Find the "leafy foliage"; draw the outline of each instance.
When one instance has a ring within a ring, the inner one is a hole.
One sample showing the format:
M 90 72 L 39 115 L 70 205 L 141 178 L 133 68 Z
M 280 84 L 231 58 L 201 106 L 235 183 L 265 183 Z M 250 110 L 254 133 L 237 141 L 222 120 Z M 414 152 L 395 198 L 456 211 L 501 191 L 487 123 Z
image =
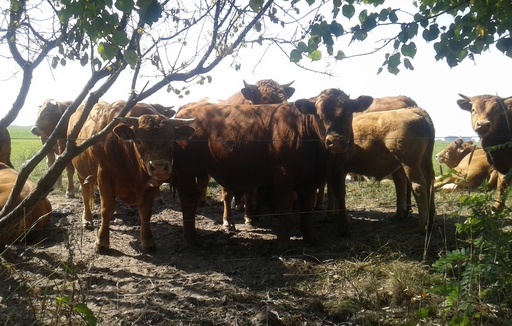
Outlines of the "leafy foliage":
M 387 44 L 393 43 L 393 51 L 385 53 L 385 60 L 379 72 L 386 68 L 391 74 L 399 74 L 401 64 L 408 70 L 414 70 L 411 60 L 415 57 L 417 48 L 413 40 L 420 37 L 427 43 L 431 43 L 435 51 L 435 60 L 445 60 L 450 67 L 456 66 L 466 58 L 474 60 L 474 55 L 488 51 L 492 45 L 507 56 L 512 57 L 512 40 L 510 33 L 512 26 L 512 4 L 507 1 L 494 0 L 488 1 L 481 0 L 456 2 L 451 0 L 435 1 L 425 0 L 412 2 L 416 9 L 415 13 L 406 13 L 399 8 L 381 7 L 386 1 L 380 0 L 333 1 L 332 18 L 336 19 L 340 12 L 349 22 L 334 21 L 336 28 L 327 28 L 330 15 L 318 15 L 311 25 L 309 39 L 315 41 L 316 48 L 295 48 L 290 54 L 291 62 L 297 62 L 305 55 L 309 57 L 321 44 L 325 45 L 328 54 L 332 56 L 334 52 L 332 40 L 342 35 L 351 35 L 351 42 L 366 40 L 371 32 L 381 27 L 395 25 L 401 29 L 395 34 L 387 34 L 387 42 L 379 49 L 384 49 Z M 336 54 L 335 59 L 340 60 L 347 58 L 345 48 L 342 55 Z M 324 28 L 317 28 L 320 24 Z M 407 57 L 402 60 L 401 56 Z
M 445 297 L 443 308 L 445 314 L 449 317 L 451 325 L 486 324 L 494 318 L 500 318 L 499 311 L 511 304 L 512 282 L 512 249 L 510 245 L 512 238 L 508 217 L 510 210 L 498 211 L 488 203 L 493 201 L 488 193 L 478 195 L 461 197 L 461 207 L 468 207 L 471 211 L 471 215 L 462 223 L 457 224 L 459 236 L 462 236 L 460 248 L 445 252 L 438 261 L 433 264 L 434 269 L 445 276 L 447 282 L 442 286 L 437 288 L 437 292 Z

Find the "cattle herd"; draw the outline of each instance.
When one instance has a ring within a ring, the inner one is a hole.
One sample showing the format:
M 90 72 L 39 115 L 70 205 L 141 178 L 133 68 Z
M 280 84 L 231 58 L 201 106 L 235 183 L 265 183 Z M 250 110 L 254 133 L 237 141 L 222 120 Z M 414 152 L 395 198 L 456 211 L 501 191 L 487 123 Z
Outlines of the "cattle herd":
M 434 190 L 438 189 L 475 188 L 486 182 L 497 189 L 496 207 L 503 208 L 507 185 L 504 176 L 512 166 L 512 146 L 501 146 L 512 141 L 512 99 L 486 95 L 472 97 L 462 96 L 457 102 L 461 109 L 471 112 L 472 127 L 481 138 L 482 148 L 478 148 L 470 141 L 456 140 L 434 158 L 450 167 L 450 172 L 435 179 L 433 164 L 435 129 L 430 116 L 411 99 L 405 96 L 378 98 L 363 95 L 353 99 L 337 88 L 327 89 L 316 96 L 288 102 L 295 91 L 291 84 L 281 85 L 271 80 L 262 80 L 253 85 L 245 83 L 241 90 L 223 102 L 204 99 L 184 105 L 175 112 L 161 105 L 138 103 L 123 118 L 117 115 L 127 105 L 123 100 L 112 103 L 98 101 L 89 113 L 76 141 L 82 143 L 112 123 L 118 124 L 97 142 L 75 157 L 66 169 L 69 182 L 66 188 L 66 197 L 75 197 L 73 178 L 76 172 L 84 205 L 82 219 L 84 224 L 93 224 L 94 191 L 100 191 L 100 219 L 95 250 L 104 255 L 110 248 L 109 225 L 116 208 L 116 200 L 138 207 L 141 226 L 140 231 L 141 250 L 146 253 L 157 249 L 149 226 L 154 198 L 158 197 L 161 184 L 169 182 L 177 187 L 183 218 L 183 231 L 186 242 L 193 245 L 199 241 L 195 227 L 195 217 L 210 179 L 214 179 L 221 185 L 224 204 L 223 227 L 235 231 L 230 199 L 235 197 L 244 211 L 245 222 L 251 225 L 257 222 L 254 215 L 263 197 L 271 197 L 273 208 L 278 216 L 277 247 L 287 248 L 289 240 L 289 215 L 295 213 L 300 216 L 300 228 L 304 242 L 313 243 L 317 241 L 313 231 L 312 211 L 318 203 L 322 204 L 324 191 L 327 186 L 329 210 L 338 221 L 337 229 L 340 236 L 351 234 L 345 201 L 346 174 L 352 173 L 381 179 L 388 177 L 393 180 L 396 192 L 396 212 L 392 219 L 401 219 L 411 214 L 411 198 L 415 199 L 418 212 L 418 233 L 429 234 L 435 222 Z M 33 226 L 32 237 L 48 220 L 52 210 L 48 199 L 43 199 L 20 222 L 0 231 L 0 246 L 14 242 Z M 46 100 L 40 108 L 32 133 L 40 137 L 44 144 L 71 103 Z M 0 206 L 4 207 L 17 176 L 10 161 L 10 139 L 6 130 L 0 138 Z M 82 104 L 66 123 L 70 126 L 60 135 L 55 149 L 47 155 L 50 166 L 65 149 L 67 136 L 85 110 Z M 31 192 L 35 185 L 27 181 L 18 202 Z M 63 187 L 60 179 L 55 186 Z

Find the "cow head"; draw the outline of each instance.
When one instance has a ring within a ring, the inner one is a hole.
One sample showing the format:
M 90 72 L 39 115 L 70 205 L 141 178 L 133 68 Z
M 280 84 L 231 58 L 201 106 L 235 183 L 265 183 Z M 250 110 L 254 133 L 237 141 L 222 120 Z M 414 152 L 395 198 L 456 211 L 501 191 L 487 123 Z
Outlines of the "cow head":
M 460 108 L 471 113 L 473 131 L 474 130 L 481 138 L 496 134 L 499 127 L 503 122 L 507 121 L 507 111 L 512 110 L 512 98 L 501 98 L 497 96 L 485 95 L 470 97 L 460 94 L 459 95 L 463 98 L 456 101 Z
M 140 158 L 148 174 L 158 180 L 163 181 L 167 179 L 171 176 L 171 168 L 173 156 L 173 147 L 175 140 L 187 140 L 196 130 L 189 125 L 194 119 L 171 119 L 161 115 L 156 115 L 146 114 L 139 117 L 134 117 L 116 118 L 123 123 L 115 127 L 113 131 L 120 139 L 125 140 L 133 141 Z
M 37 136 L 49 137 L 54 130 L 59 121 L 67 107 L 72 102 L 58 102 L 54 100 L 50 99 L 44 102 L 39 108 L 38 115 L 36 121 L 31 129 L 32 133 Z
M 264 79 L 264 80 L 257 81 L 255 85 L 249 84 L 244 81 L 244 88 L 241 89 L 241 92 L 244 96 L 246 100 L 251 101 L 252 104 L 275 104 L 284 103 L 295 93 L 295 89 L 289 86 L 294 82 L 283 85 L 281 85 L 274 81 L 270 79 Z
M 323 91 L 320 95 L 310 100 L 303 99 L 295 102 L 295 106 L 301 113 L 314 115 L 318 125 L 319 133 L 323 138 L 325 148 L 335 154 L 342 154 L 350 151 L 353 144 L 353 134 L 352 123 L 353 113 L 363 111 L 371 105 L 373 98 L 369 96 L 361 96 L 354 100 L 349 98 L 345 93 L 338 89 L 328 89 Z
M 455 168 L 465 156 L 469 154 L 475 147 L 473 141 L 469 140 L 465 142 L 460 138 L 458 138 L 444 149 L 435 155 L 437 161 L 442 164 L 446 164 L 450 168 Z

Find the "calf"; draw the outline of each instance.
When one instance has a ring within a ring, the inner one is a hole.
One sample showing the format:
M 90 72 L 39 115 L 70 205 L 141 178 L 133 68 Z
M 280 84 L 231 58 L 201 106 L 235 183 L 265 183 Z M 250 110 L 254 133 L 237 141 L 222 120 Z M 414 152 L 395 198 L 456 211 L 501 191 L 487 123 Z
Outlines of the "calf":
M 454 142 L 450 143 L 447 147 L 435 155 L 436 160 L 441 164 L 445 164 L 450 168 L 455 168 L 460 162 L 463 158 L 474 150 L 476 146 L 471 139 L 465 142 L 461 138 L 457 138 Z
M 55 129 L 64 112 L 71 103 L 71 101 L 59 102 L 49 99 L 44 102 L 39 109 L 36 121 L 31 129 L 32 133 L 40 138 L 43 146 Z M 58 136 L 58 140 L 53 150 L 50 150 L 47 155 L 47 159 L 48 167 L 52 166 L 55 161 L 56 155 L 60 155 L 65 150 L 67 135 L 67 129 L 63 128 L 62 132 Z M 72 164 L 69 164 L 66 168 L 67 178 L 66 197 L 73 198 L 75 194 L 75 189 L 73 180 L 74 176 L 74 169 Z M 60 175 L 55 185 L 59 188 L 63 188 L 62 179 Z
M 175 140 L 180 139 L 184 140 L 195 131 L 188 125 L 192 120 L 169 118 L 159 114 L 151 105 L 139 103 L 132 108 L 125 118 L 116 118 L 122 123 L 118 125 L 100 141 L 89 147 L 73 159 L 73 164 L 76 169 L 81 186 L 84 205 L 83 218 L 84 223 L 92 223 L 92 211 L 95 184 L 98 185 L 100 196 L 101 224 L 98 231 L 96 251 L 102 255 L 109 250 L 109 226 L 116 207 L 116 198 L 129 205 L 137 205 L 141 224 L 140 237 L 142 251 L 146 253 L 156 248 L 149 225 L 154 197 L 159 194 L 159 186 L 171 176 Z M 94 106 L 78 136 L 77 143 L 81 143 L 98 132 L 115 119 L 126 104 L 123 100 L 111 103 L 99 103 Z M 70 119 L 69 129 L 73 128 L 75 119 L 80 116 L 83 106 Z
M 28 240 L 34 240 L 40 233 L 49 220 L 52 212 L 52 207 L 49 201 L 45 198 L 37 203 L 31 211 L 27 212 L 21 221 L 11 226 L 7 226 L 4 230 L 0 230 L 0 247 L 10 244 L 18 240 L 26 234 Z M 10 195 L 11 191 L 18 176 L 18 172 L 3 163 L 0 163 L 0 211 L 4 207 Z M 27 180 L 19 196 L 14 204 L 18 204 L 23 200 L 32 192 L 35 187 L 35 184 L 28 180 Z
M 313 103 L 305 99 L 290 103 L 262 105 L 220 105 L 201 103 L 178 111 L 177 118 L 194 118 L 195 133 L 187 145 L 176 147 L 175 166 L 183 214 L 184 235 L 187 243 L 196 243 L 195 216 L 202 189 L 206 186 L 209 174 L 223 186 L 231 190 L 236 195 L 240 195 L 255 187 L 270 185 L 274 188 L 276 209 L 280 220 L 277 240 L 279 248 L 286 247 L 289 241 L 288 216 L 293 211 L 294 197 L 294 190 L 297 194 L 301 213 L 301 228 L 303 239 L 307 242 L 313 241 L 311 212 L 315 201 L 316 190 L 322 181 L 329 177 L 337 187 L 337 197 L 341 196 L 341 178 L 339 173 L 328 174 L 331 169 L 332 164 L 340 165 L 353 150 L 352 118 L 353 112 L 365 110 L 373 99 L 365 95 L 354 100 L 338 89 L 329 89 L 322 92 Z M 340 228 L 348 227 L 348 220 L 340 221 Z

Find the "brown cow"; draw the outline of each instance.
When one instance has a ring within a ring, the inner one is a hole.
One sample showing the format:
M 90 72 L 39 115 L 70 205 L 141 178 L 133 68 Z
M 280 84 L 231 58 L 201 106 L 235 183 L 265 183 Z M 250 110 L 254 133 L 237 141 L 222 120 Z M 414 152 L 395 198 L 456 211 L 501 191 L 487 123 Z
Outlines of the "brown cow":
M 40 233 L 49 220 L 52 212 L 52 207 L 49 201 L 45 198 L 37 203 L 31 211 L 26 214 L 21 221 L 13 225 L 7 227 L 3 230 L 0 230 L 0 247 L 10 244 L 18 240 L 24 235 L 26 234 L 28 240 L 34 240 Z M 0 211 L 4 207 L 8 199 L 14 184 L 18 176 L 18 172 L 3 163 L 0 163 Z M 35 186 L 35 184 L 27 180 L 16 202 L 18 204 L 31 193 Z
M 258 80 L 255 84 L 249 84 L 244 81 L 244 88 L 227 99 L 228 100 L 218 101 L 218 104 L 225 105 L 254 104 L 252 105 L 267 104 L 273 104 L 286 103 L 289 98 L 294 94 L 295 90 L 291 85 L 293 81 L 285 85 L 281 85 L 271 79 Z M 235 225 L 232 221 L 233 212 L 232 211 L 231 203 L 234 196 L 232 192 L 224 187 L 221 187 L 222 196 L 224 208 L 223 219 L 223 225 L 227 230 L 235 231 Z M 243 198 L 237 198 L 236 209 L 243 209 L 245 200 Z M 202 202 L 205 202 L 206 190 L 203 194 Z M 252 193 L 255 193 L 256 189 L 252 189 Z M 252 199 L 248 197 L 248 201 L 252 201 Z M 247 196 L 247 197 L 251 195 L 251 191 Z
M 418 226 L 418 231 L 424 233 L 432 227 L 435 215 L 434 194 L 432 187 L 434 180 L 434 174 L 432 158 L 434 144 L 435 130 L 431 119 L 427 112 L 420 108 L 415 107 L 388 111 L 374 112 L 354 116 L 353 123 L 354 140 L 355 148 L 354 153 L 343 168 L 345 173 L 354 172 L 362 175 L 374 177 L 379 180 L 391 174 L 395 185 L 397 200 L 397 207 L 393 219 L 400 219 L 408 214 L 408 186 L 411 186 L 418 208 L 419 221 Z M 340 210 L 346 214 L 346 208 L 344 200 L 340 205 Z
M 156 248 L 150 228 L 150 220 L 154 196 L 159 194 L 159 186 L 171 176 L 171 164 L 173 160 L 174 144 L 175 140 L 188 138 L 195 131 L 189 126 L 190 120 L 172 119 L 159 114 L 151 105 L 139 103 L 130 110 L 126 118 L 118 118 L 122 123 L 117 126 L 99 142 L 86 149 L 83 153 L 74 158 L 73 162 L 81 185 L 84 204 L 83 221 L 91 224 L 94 193 L 94 185 L 98 185 L 100 196 L 101 222 L 96 243 L 96 252 L 103 254 L 109 250 L 109 224 L 116 208 L 116 197 L 128 205 L 137 205 L 141 222 L 140 238 L 142 251 L 146 253 Z M 101 130 L 117 116 L 127 102 L 118 101 L 111 104 L 99 103 L 94 106 L 78 136 L 78 144 Z M 81 112 L 80 108 L 71 119 L 69 128 L 73 127 L 73 121 Z
M 459 95 L 463 98 L 456 101 L 460 108 L 471 113 L 472 128 L 478 135 L 481 139 L 481 143 L 489 163 L 495 170 L 504 175 L 508 173 L 512 167 L 512 146 L 499 146 L 512 143 L 512 97 L 504 98 L 492 95 L 482 95 L 470 97 L 460 94 Z M 498 198 L 496 206 L 500 208 L 504 205 L 506 184 L 498 185 Z
M 0 129 L 0 162 L 4 163 L 8 166 L 12 168 L 13 168 L 13 165 L 10 160 L 11 154 L 11 140 L 9 132 L 6 127 L 5 129 Z
M 53 132 L 68 106 L 72 103 L 71 101 L 59 102 L 49 99 L 43 103 L 39 109 L 36 121 L 31 130 L 32 133 L 40 138 L 43 145 L 45 144 L 47 140 Z M 66 128 L 63 128 L 62 132 L 58 135 L 59 138 L 53 150 L 50 150 L 47 155 L 47 159 L 48 167 L 50 167 L 55 163 L 56 155 L 60 155 L 64 151 L 66 146 L 67 132 Z M 66 168 L 67 178 L 66 197 L 71 198 L 75 198 L 74 173 L 74 168 L 72 164 L 69 164 Z M 55 185 L 59 188 L 63 188 L 61 175 L 59 177 Z
M 465 156 L 472 152 L 476 147 L 471 139 L 464 142 L 462 138 L 458 138 L 447 146 L 447 147 L 435 155 L 436 160 L 441 164 L 445 164 L 450 168 L 455 168 Z
M 286 247 L 289 241 L 288 216 L 293 210 L 293 197 L 296 190 L 301 213 L 301 228 L 303 239 L 307 242 L 314 240 L 311 229 L 312 219 L 311 213 L 315 199 L 316 190 L 321 182 L 326 179 L 333 159 L 341 161 L 353 150 L 351 122 L 353 112 L 365 110 L 370 104 L 373 98 L 366 96 L 361 96 L 354 101 L 339 89 L 330 89 L 322 92 L 313 103 L 305 99 L 291 103 L 260 105 L 224 105 L 200 104 L 178 111 L 177 118 L 195 118 L 193 125 L 197 130 L 187 145 L 176 147 L 174 166 L 178 180 L 178 191 L 181 201 L 183 215 L 184 235 L 188 244 L 196 243 L 195 216 L 202 189 L 206 186 L 209 174 L 223 186 L 233 191 L 235 195 L 240 195 L 255 187 L 270 185 L 274 187 L 276 210 L 280 217 L 277 239 L 278 247 Z M 339 172 L 330 177 L 341 179 Z M 336 187 L 337 195 L 341 196 L 341 190 Z M 341 181 L 332 183 L 339 186 Z

